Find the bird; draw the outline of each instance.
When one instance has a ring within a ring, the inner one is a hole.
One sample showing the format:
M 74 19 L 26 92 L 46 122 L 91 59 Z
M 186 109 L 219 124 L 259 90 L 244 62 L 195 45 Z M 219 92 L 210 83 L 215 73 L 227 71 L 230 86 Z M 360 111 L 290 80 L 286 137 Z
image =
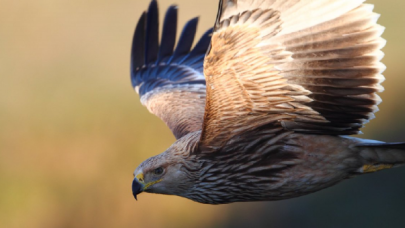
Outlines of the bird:
M 334 185 L 344 180 L 358 176 L 400 166 L 405 163 L 405 142 L 390 143 L 351 136 L 361 133 L 360 129 L 374 117 L 381 99 L 377 94 L 383 91 L 381 84 L 385 79 L 382 74 L 386 67 L 380 62 L 384 55 L 381 50 L 386 42 L 381 36 L 385 28 L 376 23 L 380 15 L 373 12 L 373 6 L 362 0 L 220 0 L 215 24 L 193 45 L 199 18 L 192 19 L 186 23 L 176 44 L 178 6 L 173 5 L 168 8 L 164 20 L 161 38 L 159 42 L 159 16 L 157 0 L 152 0 L 147 11 L 142 14 L 136 26 L 132 43 L 130 69 L 132 86 L 139 95 L 141 103 L 153 114 L 159 117 L 170 128 L 176 140 L 167 150 L 142 162 L 135 170 L 132 185 L 132 192 L 135 199 L 142 192 L 180 196 L 204 204 L 224 204 L 237 202 L 282 200 L 310 194 Z

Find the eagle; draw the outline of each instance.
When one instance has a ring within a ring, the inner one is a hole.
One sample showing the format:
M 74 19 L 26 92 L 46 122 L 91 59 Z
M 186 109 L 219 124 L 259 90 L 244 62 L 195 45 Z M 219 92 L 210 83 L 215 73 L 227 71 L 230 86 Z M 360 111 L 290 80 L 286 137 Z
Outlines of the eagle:
M 405 143 L 388 143 L 348 136 L 358 134 L 363 125 L 373 118 L 381 100 L 377 93 L 382 92 L 385 66 L 380 61 L 384 55 L 381 50 L 386 42 L 381 36 L 385 28 L 376 23 L 380 15 L 373 12 L 373 5 L 365 4 L 363 0 L 220 0 L 218 14 L 213 28 L 208 30 L 193 46 L 198 21 L 196 17 L 185 24 L 176 46 L 178 8 L 174 5 L 168 8 L 164 20 L 161 38 L 159 42 L 159 15 L 157 1 L 152 0 L 147 11 L 142 14 L 136 26 L 132 44 L 131 61 L 131 79 L 133 87 L 140 97 L 140 101 L 147 109 L 165 122 L 177 140 L 165 151 L 142 162 L 135 170 L 132 190 L 135 200 L 140 192 L 175 195 L 206 204 L 223 204 L 235 202 L 279 200 L 302 196 L 335 185 L 343 180 L 364 174 L 399 166 L 405 162 Z

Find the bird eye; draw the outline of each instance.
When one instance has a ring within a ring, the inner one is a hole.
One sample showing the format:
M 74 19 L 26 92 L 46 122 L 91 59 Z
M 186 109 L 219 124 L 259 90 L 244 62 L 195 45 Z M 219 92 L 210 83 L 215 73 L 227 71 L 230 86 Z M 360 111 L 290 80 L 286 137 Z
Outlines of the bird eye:
M 156 168 L 154 171 L 154 174 L 159 175 L 161 175 L 163 172 L 163 168 L 159 167 L 160 168 Z

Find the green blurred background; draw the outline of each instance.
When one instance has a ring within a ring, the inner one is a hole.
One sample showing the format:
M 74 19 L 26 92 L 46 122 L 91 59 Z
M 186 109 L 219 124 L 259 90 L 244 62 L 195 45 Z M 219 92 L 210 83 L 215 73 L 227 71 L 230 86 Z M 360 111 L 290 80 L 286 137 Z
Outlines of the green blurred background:
M 132 171 L 145 159 L 163 151 L 174 141 L 174 137 L 162 122 L 141 106 L 138 97 L 131 87 L 129 77 L 129 64 L 130 46 L 134 27 L 142 11 L 148 8 L 149 0 L 123 0 L 119 1 L 93 0 L 82 1 L 74 0 L 30 0 L 8 1 L 2 0 L 0 11 L 0 227 L 14 228 L 127 227 L 156 228 L 165 227 L 405 227 L 405 168 L 394 169 L 349 180 L 336 186 L 305 197 L 277 202 L 243 203 L 219 206 L 202 205 L 179 197 L 141 194 L 138 201 L 134 200 L 131 193 Z M 383 61 L 388 67 L 385 73 L 387 80 L 383 85 L 387 90 L 380 95 L 384 100 L 375 120 L 368 124 L 362 137 L 391 141 L 405 141 L 404 132 L 405 66 L 403 62 L 405 58 L 405 2 L 396 0 L 373 0 L 368 2 L 376 5 L 375 11 L 383 15 L 379 22 L 387 28 L 383 36 L 388 40 Z M 217 9 L 217 0 L 160 0 L 161 18 L 169 4 L 176 3 L 180 6 L 179 24 L 183 25 L 187 19 L 200 15 L 199 36 L 213 24 Z

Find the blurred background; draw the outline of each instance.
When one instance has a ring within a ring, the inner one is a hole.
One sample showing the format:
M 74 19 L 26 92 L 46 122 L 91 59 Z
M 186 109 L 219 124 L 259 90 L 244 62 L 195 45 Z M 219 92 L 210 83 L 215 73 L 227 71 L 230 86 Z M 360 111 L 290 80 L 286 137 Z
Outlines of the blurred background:
M 179 197 L 143 194 L 135 202 L 131 192 L 132 172 L 142 160 L 161 152 L 174 142 L 174 138 L 164 123 L 141 106 L 138 97 L 131 87 L 129 77 L 129 64 L 130 46 L 134 27 L 143 10 L 147 9 L 150 0 L 122 0 L 118 1 L 94 0 L 81 1 L 75 0 L 29 0 L 1 1 L 0 14 L 0 227 L 9 228 L 132 227 L 149 228 L 172 227 L 367 227 L 405 227 L 405 168 L 389 170 L 349 180 L 331 188 L 300 198 L 275 202 L 245 203 L 218 206 L 202 205 Z M 379 22 L 387 28 L 383 36 L 388 40 L 383 61 L 386 65 L 383 100 L 376 118 L 363 129 L 365 134 L 359 137 L 372 138 L 388 141 L 405 141 L 405 63 L 405 1 L 389 0 L 369 0 L 382 16 Z M 198 37 L 213 24 L 217 11 L 217 0 L 159 0 L 161 18 L 169 5 L 175 3 L 179 5 L 179 22 L 181 26 L 190 18 L 201 15 Z

